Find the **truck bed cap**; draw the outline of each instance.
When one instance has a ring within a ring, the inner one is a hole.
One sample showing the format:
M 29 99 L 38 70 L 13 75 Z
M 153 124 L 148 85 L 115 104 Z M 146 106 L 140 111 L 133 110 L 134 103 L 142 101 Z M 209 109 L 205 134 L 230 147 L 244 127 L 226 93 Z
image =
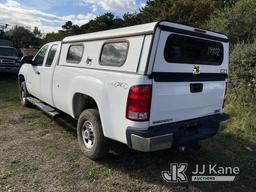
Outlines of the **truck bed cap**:
M 85 41 L 95 40 L 102 39 L 109 39 L 115 37 L 121 37 L 138 35 L 143 34 L 152 34 L 157 23 L 158 22 L 153 22 L 155 23 L 151 23 L 139 25 L 128 27 L 121 28 L 117 29 L 109 30 L 99 32 L 95 32 L 86 34 L 77 35 L 64 38 L 63 40 L 64 44 L 66 42 Z
M 153 34 L 154 30 L 155 30 L 156 26 L 170 28 L 180 29 L 184 31 L 187 31 L 195 33 L 195 27 L 178 23 L 163 20 L 163 21 L 137 25 L 133 26 L 109 30 L 84 34 L 72 36 L 67 37 L 63 39 L 63 43 L 75 42 L 88 41 L 105 39 L 118 38 L 148 34 Z M 212 31 L 206 30 L 203 29 L 208 36 L 212 36 L 216 37 L 221 38 L 228 41 L 228 37 L 226 35 Z

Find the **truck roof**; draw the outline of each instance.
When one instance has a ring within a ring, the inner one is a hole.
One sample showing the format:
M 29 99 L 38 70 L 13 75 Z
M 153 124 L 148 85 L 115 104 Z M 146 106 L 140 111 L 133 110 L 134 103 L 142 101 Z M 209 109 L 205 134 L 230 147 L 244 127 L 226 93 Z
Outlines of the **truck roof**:
M 191 26 L 173 22 L 163 20 L 163 21 L 144 24 L 121 28 L 96 32 L 84 34 L 72 36 L 67 37 L 63 39 L 63 43 L 74 42 L 89 41 L 96 40 L 127 37 L 132 36 L 133 36 L 149 34 L 153 34 L 154 31 L 156 27 L 160 25 L 173 28 L 185 30 L 193 32 L 195 31 L 196 27 Z M 223 34 L 207 30 L 204 30 L 207 34 L 213 36 L 225 39 L 229 38 Z

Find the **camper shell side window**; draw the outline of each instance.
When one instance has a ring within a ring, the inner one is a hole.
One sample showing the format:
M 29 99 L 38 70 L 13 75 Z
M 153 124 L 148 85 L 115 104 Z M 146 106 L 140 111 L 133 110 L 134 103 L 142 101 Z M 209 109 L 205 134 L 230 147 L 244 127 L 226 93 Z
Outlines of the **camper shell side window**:
M 78 64 L 81 62 L 83 56 L 84 50 L 84 45 L 82 44 L 73 44 L 75 45 L 70 45 L 68 51 L 66 59 L 67 63 L 71 63 Z
M 99 64 L 101 65 L 108 66 L 121 67 L 126 61 L 129 49 L 129 41 L 125 40 L 119 40 L 121 41 L 116 41 L 106 42 L 103 44 L 99 60 Z

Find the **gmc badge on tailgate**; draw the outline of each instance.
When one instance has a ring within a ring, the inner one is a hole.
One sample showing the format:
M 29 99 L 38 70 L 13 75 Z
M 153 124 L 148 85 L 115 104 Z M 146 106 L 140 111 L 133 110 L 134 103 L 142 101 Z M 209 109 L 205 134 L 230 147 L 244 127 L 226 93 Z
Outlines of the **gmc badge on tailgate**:
M 200 74 L 200 66 L 198 65 L 194 65 L 193 68 L 193 74 Z

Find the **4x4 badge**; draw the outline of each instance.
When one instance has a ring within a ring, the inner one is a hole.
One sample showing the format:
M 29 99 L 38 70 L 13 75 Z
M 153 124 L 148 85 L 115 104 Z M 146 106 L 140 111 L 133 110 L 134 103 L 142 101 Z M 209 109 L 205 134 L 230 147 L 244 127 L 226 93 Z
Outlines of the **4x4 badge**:
M 200 74 L 200 66 L 198 65 L 194 65 L 193 68 L 193 74 Z

